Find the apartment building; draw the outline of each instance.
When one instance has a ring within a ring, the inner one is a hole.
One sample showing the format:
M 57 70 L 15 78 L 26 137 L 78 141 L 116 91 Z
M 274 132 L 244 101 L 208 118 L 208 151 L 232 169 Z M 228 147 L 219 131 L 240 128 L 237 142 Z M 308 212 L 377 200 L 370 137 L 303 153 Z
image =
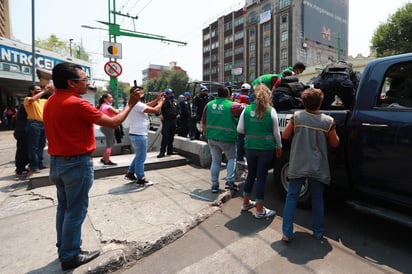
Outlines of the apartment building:
M 328 60 L 346 59 L 348 54 L 348 32 L 349 0 L 246 0 L 243 8 L 222 16 L 202 30 L 203 44 L 203 80 L 220 82 L 231 81 L 233 85 L 238 86 L 244 82 L 250 82 L 260 75 L 268 73 L 275 73 L 299 61 L 309 66 L 328 62 Z

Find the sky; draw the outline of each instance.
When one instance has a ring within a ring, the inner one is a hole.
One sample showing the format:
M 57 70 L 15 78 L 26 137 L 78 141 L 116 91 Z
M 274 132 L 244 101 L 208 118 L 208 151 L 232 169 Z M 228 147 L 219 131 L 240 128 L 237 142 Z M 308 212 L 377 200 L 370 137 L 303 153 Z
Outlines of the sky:
M 165 36 L 165 38 L 189 43 L 185 46 L 180 46 L 173 44 L 166 44 L 157 40 L 127 37 L 123 36 L 117 37 L 117 42 L 122 44 L 122 59 L 117 59 L 124 70 L 117 80 L 133 84 L 133 80 L 141 83 L 142 71 L 151 64 L 160 65 L 168 65 L 172 61 L 176 61 L 178 66 L 186 70 L 190 79 L 202 79 L 202 30 L 221 16 L 242 8 L 244 4 L 244 0 L 209 0 L 205 1 L 187 0 L 115 0 L 116 10 L 131 16 L 138 16 L 137 21 L 116 14 L 116 23 L 120 25 L 121 29 L 133 30 L 146 33 Z M 108 0 L 35 0 L 35 39 L 46 39 L 53 33 L 60 39 L 68 41 L 72 39 L 73 46 L 82 44 L 91 57 L 93 78 L 108 80 L 108 76 L 104 73 L 104 64 L 110 59 L 103 57 L 103 41 L 109 41 L 108 31 L 105 25 L 96 21 L 108 22 Z M 400 8 L 412 0 L 393 0 L 389 1 L 375 0 L 349 0 L 349 55 L 356 56 L 360 54 L 368 57 L 370 42 L 374 30 Z M 32 0 L 10 0 L 12 31 L 15 39 L 27 44 L 31 44 L 31 13 L 31 6 Z M 83 25 L 99 28 L 94 30 L 82 27 Z M 114 0 L 110 0 L 111 6 Z

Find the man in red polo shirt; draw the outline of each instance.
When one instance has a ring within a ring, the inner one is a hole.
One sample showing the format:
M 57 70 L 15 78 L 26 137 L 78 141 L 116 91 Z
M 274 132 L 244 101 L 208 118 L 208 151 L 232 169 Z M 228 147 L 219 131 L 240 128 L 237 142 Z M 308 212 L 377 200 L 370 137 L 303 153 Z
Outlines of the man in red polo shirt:
M 45 106 L 43 116 L 50 157 L 50 181 L 56 185 L 58 202 L 56 218 L 57 245 L 59 258 L 63 270 L 73 269 L 94 259 L 99 255 L 101 251 L 82 251 L 80 247 L 81 241 L 81 227 L 87 213 L 89 199 L 88 194 L 93 182 L 94 176 L 93 163 L 91 155 L 96 146 L 94 132 L 94 124 L 106 127 L 116 128 L 124 121 L 131 109 L 138 102 L 138 94 L 135 92 L 130 95 L 129 101 L 122 112 L 113 117 L 106 116 L 89 102 L 79 96 L 87 92 L 89 81 L 85 71 L 76 64 L 64 62 L 57 65 L 53 68 L 52 77 L 56 92 L 50 97 Z

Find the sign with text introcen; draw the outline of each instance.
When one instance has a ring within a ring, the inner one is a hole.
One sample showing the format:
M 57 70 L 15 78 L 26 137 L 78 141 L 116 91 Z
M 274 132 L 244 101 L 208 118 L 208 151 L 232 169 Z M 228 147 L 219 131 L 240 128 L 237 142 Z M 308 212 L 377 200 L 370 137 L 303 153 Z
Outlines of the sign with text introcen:
M 105 41 L 103 43 L 103 53 L 104 57 L 109 58 L 113 58 L 122 59 L 122 45 L 121 43 L 117 43 Z
M 122 71 L 122 67 L 118 62 L 112 61 L 108 61 L 104 66 L 104 70 L 107 75 L 111 77 L 117 77 L 121 75 Z

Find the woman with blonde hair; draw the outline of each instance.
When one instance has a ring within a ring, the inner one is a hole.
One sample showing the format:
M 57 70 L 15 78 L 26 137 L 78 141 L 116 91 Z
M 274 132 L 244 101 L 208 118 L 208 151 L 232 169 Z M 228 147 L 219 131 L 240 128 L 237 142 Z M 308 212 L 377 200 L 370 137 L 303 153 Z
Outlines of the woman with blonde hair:
M 280 157 L 282 153 L 281 149 L 282 147 L 281 138 L 276 110 L 271 105 L 271 91 L 263 84 L 254 85 L 254 101 L 244 109 L 240 117 L 237 129 L 238 133 L 245 133 L 245 147 L 248 166 L 248 174 L 244 186 L 242 211 L 247 211 L 256 206 L 255 218 L 267 218 L 275 215 L 276 211 L 265 208 L 263 204 L 264 198 L 265 185 L 268 171 L 271 168 L 273 156 Z M 256 201 L 250 200 L 250 196 L 256 180 Z

